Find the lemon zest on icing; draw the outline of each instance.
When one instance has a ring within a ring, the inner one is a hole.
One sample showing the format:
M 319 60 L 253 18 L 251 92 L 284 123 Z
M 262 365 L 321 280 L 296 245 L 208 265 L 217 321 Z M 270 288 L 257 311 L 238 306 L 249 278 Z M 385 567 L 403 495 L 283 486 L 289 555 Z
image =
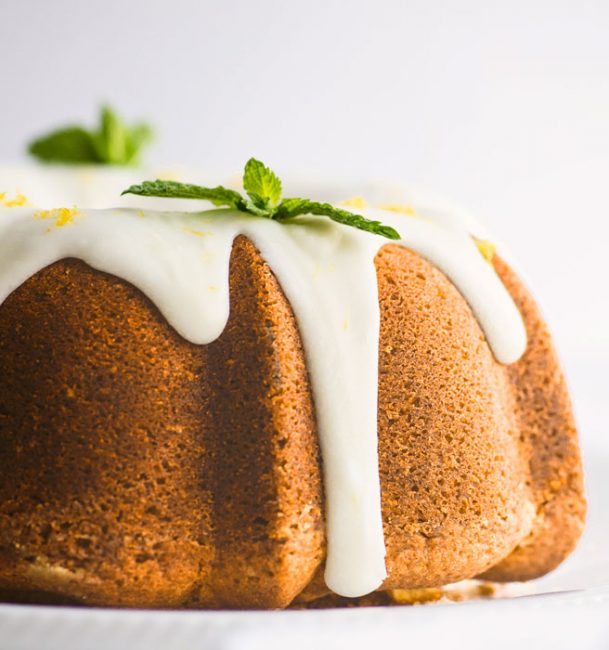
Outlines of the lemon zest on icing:
M 54 219 L 55 221 L 53 225 L 58 228 L 73 223 L 75 218 L 80 214 L 76 207 L 70 208 L 61 207 L 49 210 L 40 210 L 34 213 L 34 217 L 37 219 Z
M 8 208 L 17 207 L 22 207 L 28 205 L 28 199 L 22 193 L 18 191 L 15 196 L 15 198 L 10 200 L 6 198 L 6 193 L 0 193 L 0 200 L 3 206 Z
M 416 211 L 411 205 L 405 204 L 381 204 L 378 208 L 392 212 L 398 213 L 407 216 L 414 217 L 418 216 Z
M 355 196 L 339 202 L 339 205 L 356 208 L 357 209 L 364 209 L 369 206 L 366 201 L 363 197 L 359 196 Z
M 79 179 L 82 184 L 86 186 L 91 186 L 95 180 L 95 176 L 90 169 L 80 169 L 79 172 Z
M 170 181 L 178 181 L 180 178 L 180 172 L 176 170 L 166 169 L 162 170 L 159 170 L 156 174 L 157 179 L 161 180 Z
M 478 249 L 486 261 L 491 265 L 496 251 L 496 246 L 491 242 L 487 240 L 477 239 L 477 237 L 474 241 Z
M 184 228 L 184 231 L 190 234 L 200 237 L 212 235 L 213 233 L 205 231 L 194 229 Z

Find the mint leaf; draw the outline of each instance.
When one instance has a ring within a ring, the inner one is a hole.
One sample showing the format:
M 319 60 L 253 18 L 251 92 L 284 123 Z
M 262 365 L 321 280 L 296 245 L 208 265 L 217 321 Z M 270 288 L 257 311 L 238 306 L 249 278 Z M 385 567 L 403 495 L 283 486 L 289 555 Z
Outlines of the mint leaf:
M 276 176 L 274 172 L 267 167 L 261 162 L 251 157 L 247 162 L 245 166 L 243 178 L 243 186 L 255 206 L 264 210 L 270 208 L 274 208 L 277 204 L 281 196 L 282 188 L 280 179 Z
M 399 233 L 393 228 L 378 221 L 368 219 L 362 216 L 336 207 L 330 204 L 311 201 L 306 199 L 289 198 L 283 200 L 279 205 L 275 213 L 274 218 L 281 221 L 289 220 L 301 215 L 310 214 L 329 217 L 333 221 L 394 240 L 400 239 Z
M 46 136 L 36 139 L 29 144 L 28 149 L 30 154 L 45 162 L 78 163 L 98 162 L 96 150 L 93 141 L 89 132 L 79 127 L 68 127 L 53 132 Z
M 84 163 L 122 165 L 131 165 L 138 162 L 141 149 L 152 139 L 152 131 L 148 125 L 139 124 L 129 128 L 110 107 L 103 106 L 100 112 L 100 122 L 97 130 L 89 130 L 78 126 L 57 130 L 32 142 L 27 149 L 31 154 L 46 162 L 59 162 L 75 164 Z
M 123 165 L 133 164 L 137 159 L 140 150 L 151 138 L 151 128 L 144 124 L 128 127 L 110 107 L 105 106 L 101 108 L 100 125 L 98 132 L 92 136 L 100 160 L 108 164 Z
M 156 180 L 154 181 L 146 181 L 140 184 L 133 185 L 123 191 L 121 195 L 128 194 L 143 196 L 169 198 L 201 199 L 211 201 L 214 205 L 231 207 L 237 209 L 243 210 L 245 203 L 238 192 L 220 186 L 213 188 L 208 188 L 197 185 L 183 183 L 174 181 Z
M 126 157 L 133 164 L 139 163 L 141 151 L 152 141 L 154 137 L 152 129 L 147 123 L 142 123 L 129 128 L 129 137 L 127 141 L 126 152 Z
M 104 106 L 101 110 L 100 125 L 98 132 L 94 136 L 94 142 L 100 159 L 110 164 L 118 164 L 131 162 L 127 158 L 126 152 L 127 148 L 128 133 L 127 128 L 113 111 Z
M 317 202 L 306 199 L 292 198 L 285 199 L 279 203 L 281 196 L 281 181 L 271 170 L 258 160 L 250 158 L 245 167 L 243 184 L 249 198 L 244 198 L 238 192 L 220 186 L 212 188 L 172 181 L 147 181 L 127 188 L 122 194 L 171 198 L 202 199 L 210 201 L 218 206 L 225 206 L 257 216 L 285 222 L 302 215 L 310 214 L 328 217 L 335 222 L 394 240 L 400 239 L 399 233 L 393 228 L 378 221 L 368 219 L 360 215 L 335 207 L 328 203 Z

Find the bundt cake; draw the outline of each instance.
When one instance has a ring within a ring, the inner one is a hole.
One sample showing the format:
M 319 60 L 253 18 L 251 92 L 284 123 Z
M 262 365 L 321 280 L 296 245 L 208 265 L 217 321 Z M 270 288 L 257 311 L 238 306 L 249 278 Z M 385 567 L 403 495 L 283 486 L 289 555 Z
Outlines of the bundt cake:
M 585 509 L 577 435 L 565 382 L 546 325 L 535 302 L 506 262 L 474 239 L 459 219 L 412 209 L 359 207 L 357 213 L 392 226 L 402 238 L 394 242 L 314 215 L 283 223 L 230 210 L 174 213 L 136 209 L 36 208 L 23 201 L 0 210 L 0 590 L 5 598 L 136 607 L 279 608 L 335 594 L 353 599 L 378 590 L 432 588 L 476 576 L 495 581 L 529 580 L 552 570 L 571 552 L 583 528 Z

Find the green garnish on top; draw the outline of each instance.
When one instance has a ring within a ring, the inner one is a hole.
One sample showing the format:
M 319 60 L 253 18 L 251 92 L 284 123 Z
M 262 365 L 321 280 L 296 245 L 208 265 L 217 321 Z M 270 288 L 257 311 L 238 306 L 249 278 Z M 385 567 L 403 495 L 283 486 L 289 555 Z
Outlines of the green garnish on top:
M 329 217 L 333 221 L 394 240 L 400 239 L 399 233 L 393 228 L 378 221 L 368 219 L 360 215 L 336 207 L 328 203 L 318 202 L 300 198 L 286 198 L 281 201 L 282 183 L 275 173 L 258 160 L 250 158 L 244 167 L 243 186 L 247 197 L 236 191 L 220 186 L 209 188 L 196 185 L 164 180 L 148 181 L 130 187 L 121 194 L 133 194 L 141 196 L 208 200 L 217 206 L 224 206 L 247 213 L 285 223 L 301 215 L 317 215 Z
M 89 130 L 80 126 L 70 126 L 56 130 L 31 142 L 28 147 L 29 153 L 43 161 L 72 164 L 134 165 L 138 163 L 141 151 L 152 139 L 152 131 L 149 125 L 142 123 L 131 126 L 126 125 L 110 107 L 102 106 L 97 129 Z

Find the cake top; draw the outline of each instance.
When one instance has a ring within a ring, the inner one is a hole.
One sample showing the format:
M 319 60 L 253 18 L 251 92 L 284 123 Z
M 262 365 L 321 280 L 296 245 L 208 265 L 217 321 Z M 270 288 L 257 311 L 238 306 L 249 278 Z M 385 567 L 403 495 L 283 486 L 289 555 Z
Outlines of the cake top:
M 140 184 L 128 189 L 139 196 L 140 208 L 89 209 L 79 206 L 29 205 L 25 186 L 21 197 L 5 195 L 0 213 L 0 303 L 19 285 L 49 264 L 73 256 L 94 268 L 127 280 L 148 296 L 178 333 L 195 344 L 207 344 L 221 335 L 230 311 L 229 264 L 234 239 L 242 234 L 252 241 L 275 274 L 293 310 L 302 339 L 311 382 L 323 461 L 328 549 L 325 574 L 328 587 L 344 596 L 360 596 L 376 589 L 386 576 L 377 443 L 378 354 L 380 315 L 374 257 L 385 244 L 409 247 L 446 274 L 468 302 L 497 361 L 512 364 L 526 349 L 526 331 L 513 300 L 473 238 L 466 223 L 455 215 L 414 210 L 404 206 L 368 207 L 360 200 L 346 207 L 305 199 L 297 199 L 299 208 L 285 217 L 276 182 L 268 178 L 244 182 L 249 199 L 235 191 L 174 183 Z M 146 209 L 146 200 L 158 207 L 166 196 L 182 196 L 220 201 L 229 207 L 177 212 Z

